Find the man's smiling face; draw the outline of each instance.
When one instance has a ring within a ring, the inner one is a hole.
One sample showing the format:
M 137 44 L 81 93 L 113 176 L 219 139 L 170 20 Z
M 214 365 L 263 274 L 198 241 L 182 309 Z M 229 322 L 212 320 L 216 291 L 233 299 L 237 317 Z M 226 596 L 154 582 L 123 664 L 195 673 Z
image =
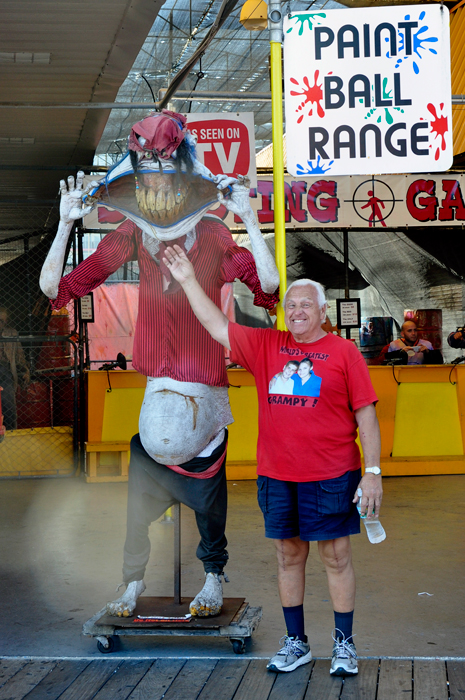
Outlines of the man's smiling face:
M 286 298 L 285 309 L 285 322 L 295 341 L 304 343 L 313 342 L 323 337 L 327 334 L 321 329 L 321 325 L 326 316 L 326 305 L 320 307 L 318 301 L 318 294 L 316 288 L 310 285 L 296 285 L 291 289 Z

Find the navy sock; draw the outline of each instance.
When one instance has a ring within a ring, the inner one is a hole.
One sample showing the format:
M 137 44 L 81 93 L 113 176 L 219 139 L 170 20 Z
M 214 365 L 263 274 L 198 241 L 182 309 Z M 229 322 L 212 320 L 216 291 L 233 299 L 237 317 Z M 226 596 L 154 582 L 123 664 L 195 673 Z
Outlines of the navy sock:
M 352 635 L 353 619 L 354 611 L 348 612 L 338 612 L 334 611 L 334 616 L 336 632 L 337 637 L 340 641 L 340 633 L 343 634 L 345 639 L 349 639 Z
M 303 604 L 290 607 L 283 607 L 283 611 L 288 635 L 290 637 L 297 637 L 302 641 L 307 642 L 307 638 L 305 634 Z

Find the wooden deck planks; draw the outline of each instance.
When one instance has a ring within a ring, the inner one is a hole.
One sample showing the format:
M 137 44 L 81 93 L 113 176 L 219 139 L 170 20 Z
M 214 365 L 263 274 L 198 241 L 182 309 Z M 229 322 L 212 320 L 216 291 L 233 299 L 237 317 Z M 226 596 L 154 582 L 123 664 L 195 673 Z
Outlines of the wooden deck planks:
M 23 667 L 25 666 L 27 662 L 26 660 L 18 659 L 8 660 L 10 659 L 0 659 L 0 687 L 3 685 Z
M 307 687 L 310 674 L 313 668 L 314 663 L 313 661 L 308 664 L 303 665 L 292 672 L 278 673 L 270 694 L 268 700 L 303 700 Z
M 313 668 L 305 697 L 305 700 L 339 700 L 343 683 L 342 677 L 330 676 L 330 670 L 331 660 L 316 660 Z
M 57 662 L 53 670 L 49 673 L 31 690 L 27 696 L 28 700 L 56 700 L 74 681 L 90 663 L 89 661 L 75 660 L 63 660 Z
M 344 679 L 344 683 L 341 696 L 341 700 L 375 700 L 377 688 L 379 660 L 367 660 L 363 659 L 358 662 L 359 673 L 355 676 Z
M 268 672 L 266 668 L 268 661 L 267 659 L 255 659 L 250 662 L 236 693 L 233 700 L 264 700 L 268 697 L 275 682 L 277 674 Z
M 449 700 L 465 700 L 465 661 L 413 660 L 359 660 L 359 676 L 346 678 L 330 677 L 330 660 L 318 660 L 305 665 L 290 673 L 274 674 L 266 670 L 267 659 L 234 659 L 164 659 L 139 661 L 128 659 L 82 660 L 34 661 L 0 659 L 0 700 Z
M 158 659 L 150 668 L 129 696 L 128 700 L 161 700 L 186 662 L 185 659 Z
M 209 679 L 217 663 L 216 659 L 196 659 L 187 661 L 174 681 L 170 686 L 164 697 L 164 700 L 196 700 L 199 694 Z
M 449 682 L 450 700 L 465 700 L 465 662 L 447 661 L 447 673 Z
M 378 695 L 377 700 L 411 700 L 412 694 L 412 660 L 382 660 L 380 666 L 379 676 Z
M 0 700 L 21 700 L 48 674 L 52 671 L 56 664 L 56 661 L 46 661 L 44 662 L 34 661 L 29 662 L 3 685 L 0 689 Z
M 414 700 L 448 700 L 447 678 L 445 665 L 443 661 L 414 660 Z
M 249 663 L 246 659 L 236 659 L 232 660 L 219 660 L 207 683 L 199 695 L 199 700 L 227 700 L 232 699 L 245 673 Z
M 100 660 L 92 661 L 82 672 L 76 679 L 64 692 L 60 697 L 60 700 L 91 700 L 100 689 L 107 681 L 122 662 L 121 660 Z
M 93 700 L 126 700 L 133 690 L 145 675 L 148 670 L 153 663 L 153 660 L 135 661 L 137 660 L 128 660 L 122 662 L 115 670 L 100 690 L 98 691 Z

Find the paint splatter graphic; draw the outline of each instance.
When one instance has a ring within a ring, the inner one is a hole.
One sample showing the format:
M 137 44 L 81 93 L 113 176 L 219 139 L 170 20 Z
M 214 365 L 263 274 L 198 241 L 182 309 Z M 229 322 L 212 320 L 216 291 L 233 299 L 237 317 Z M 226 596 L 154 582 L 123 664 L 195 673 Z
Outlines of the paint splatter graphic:
M 296 20 L 296 24 L 288 29 L 286 33 L 289 33 L 298 26 L 299 26 L 298 34 L 300 37 L 303 33 L 307 23 L 309 31 L 312 31 L 314 24 L 320 24 L 319 18 L 326 18 L 326 13 L 306 13 L 304 14 L 297 14 L 289 16 L 289 20 L 290 19 Z
M 405 113 L 403 109 L 396 107 L 390 109 L 385 107 L 386 108 L 381 108 L 381 113 L 376 119 L 376 121 L 379 125 L 383 120 L 383 110 L 384 112 L 384 118 L 386 123 L 390 125 L 394 123 L 394 118 L 390 111 L 392 109 L 401 113 Z M 371 118 L 371 116 L 377 112 L 379 108 L 371 108 L 365 116 L 365 120 Z
M 404 110 L 398 107 L 391 107 L 390 109 L 386 107 L 380 108 L 373 107 L 366 113 L 365 119 L 368 119 L 380 109 L 382 113 L 377 116 L 376 121 L 377 123 L 381 123 L 383 118 L 383 109 L 384 111 L 384 116 L 386 123 L 390 125 L 394 123 L 394 118 L 390 111 L 393 109 L 401 113 L 404 113 Z M 388 91 L 388 78 L 384 77 L 382 83 L 382 100 L 392 99 L 392 89 Z M 374 97 L 372 94 L 372 102 L 374 102 Z M 363 104 L 363 98 L 359 101 Z M 373 92 L 373 85 L 372 90 Z
M 430 124 L 431 128 L 431 133 L 436 135 L 433 138 L 441 140 L 440 147 L 438 146 L 435 153 L 435 161 L 439 160 L 441 150 L 446 151 L 446 146 L 445 135 L 448 130 L 448 118 L 442 115 L 438 115 L 435 106 L 430 103 L 427 106 L 428 111 L 432 114 L 433 118 Z M 440 111 L 442 111 L 444 107 L 444 103 L 439 103 Z
M 308 77 L 304 75 L 302 87 L 295 78 L 290 78 L 290 82 L 302 89 L 300 93 L 293 90 L 289 91 L 291 96 L 304 96 L 305 98 L 303 102 L 297 107 L 296 112 L 301 112 L 310 103 L 311 105 L 308 112 L 309 117 L 313 114 L 313 105 L 316 104 L 317 113 L 319 117 L 324 117 L 325 113 L 321 103 L 323 97 L 322 84 L 317 84 L 319 74 L 319 70 L 316 70 L 314 74 L 314 84 L 310 86 Z M 297 123 L 301 123 L 305 115 L 301 113 L 297 120 Z
M 326 168 L 324 167 L 324 163 L 320 161 L 320 157 L 318 154 L 317 160 L 314 167 L 310 160 L 306 161 L 309 167 L 307 168 L 299 164 L 296 165 L 297 175 L 314 174 L 324 174 L 331 169 L 334 162 L 334 159 L 328 163 Z
M 423 35 L 430 29 L 427 25 L 423 25 L 414 33 L 412 33 L 412 48 L 413 52 L 411 56 L 405 55 L 405 34 L 403 30 L 398 30 L 399 40 L 398 52 L 401 57 L 396 57 L 395 69 L 399 68 L 402 63 L 412 57 L 412 67 L 415 74 L 419 74 L 420 68 L 415 57 L 421 60 L 424 56 L 419 51 L 428 51 L 433 54 L 437 55 L 437 50 L 428 45 L 438 42 L 438 36 L 432 36 L 427 37 Z M 418 17 L 418 21 L 423 22 L 426 13 L 423 10 Z M 410 21 L 411 15 L 407 14 L 404 20 Z M 386 55 L 389 58 L 395 58 L 387 52 Z M 387 36 L 384 41 L 389 42 L 389 38 Z

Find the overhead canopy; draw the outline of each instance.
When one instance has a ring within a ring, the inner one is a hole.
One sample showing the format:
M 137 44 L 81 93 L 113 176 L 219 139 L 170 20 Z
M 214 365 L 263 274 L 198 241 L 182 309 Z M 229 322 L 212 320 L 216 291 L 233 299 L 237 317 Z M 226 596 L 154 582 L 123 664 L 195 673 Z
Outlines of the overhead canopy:
M 0 0 L 0 60 L 2 76 L 0 97 L 0 240 L 33 229 L 40 231 L 49 226 L 50 207 L 57 197 L 59 179 L 70 173 L 70 166 L 91 164 L 110 111 L 99 109 L 46 109 L 43 104 L 92 103 L 113 102 L 137 55 L 158 13 L 163 0 L 78 0 L 61 0 L 53 3 L 48 0 Z M 14 108 L 13 103 L 32 105 L 28 108 Z

